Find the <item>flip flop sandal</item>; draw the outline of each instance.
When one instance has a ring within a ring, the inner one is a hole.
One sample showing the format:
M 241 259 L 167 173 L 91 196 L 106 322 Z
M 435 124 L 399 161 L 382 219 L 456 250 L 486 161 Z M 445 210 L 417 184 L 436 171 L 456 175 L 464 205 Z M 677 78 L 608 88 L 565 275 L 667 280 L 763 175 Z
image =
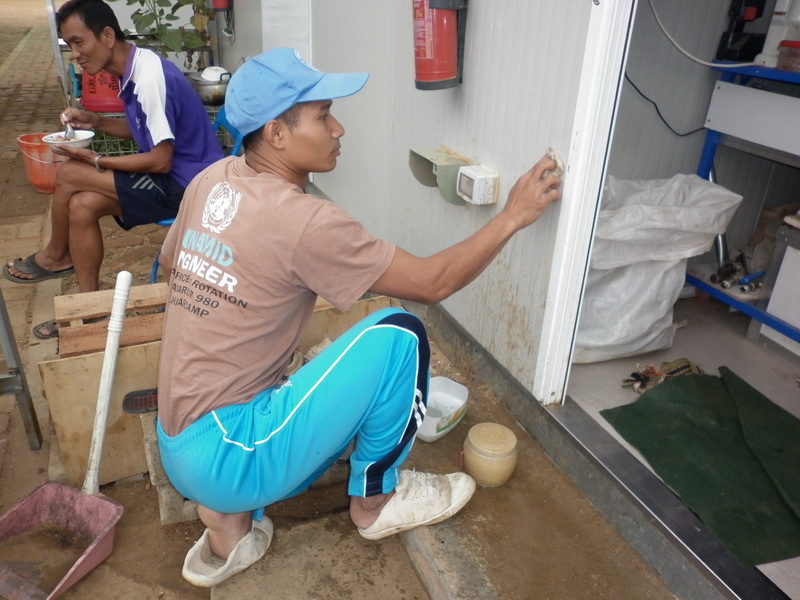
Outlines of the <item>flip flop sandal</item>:
M 15 269 L 27 275 L 33 276 L 29 279 L 18 277 L 11 273 L 7 264 L 3 265 L 3 275 L 6 279 L 15 283 L 28 284 L 33 284 L 50 279 L 63 277 L 74 273 L 74 266 L 69 268 L 56 271 L 51 271 L 44 268 L 37 264 L 34 259 L 35 254 L 31 254 L 26 259 L 14 258 L 13 265 Z
M 48 320 L 33 327 L 33 335 L 38 338 L 43 340 L 50 339 L 57 337 L 59 328 L 58 324 L 56 320 Z M 84 320 L 84 324 L 96 323 L 108 318 L 104 316 Z M 39 329 L 45 329 L 47 333 L 41 333 Z
M 58 336 L 58 323 L 54 320 L 48 320 L 33 327 L 32 333 L 36 337 L 45 340 L 54 338 Z M 44 329 L 47 333 L 41 333 L 39 329 Z

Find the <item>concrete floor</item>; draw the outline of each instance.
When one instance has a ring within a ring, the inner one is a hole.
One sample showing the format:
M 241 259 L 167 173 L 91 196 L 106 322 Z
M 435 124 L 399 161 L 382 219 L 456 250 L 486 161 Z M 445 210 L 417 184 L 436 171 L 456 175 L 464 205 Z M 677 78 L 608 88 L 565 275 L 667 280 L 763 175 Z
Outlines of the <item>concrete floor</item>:
M 686 325 L 677 330 L 672 347 L 645 355 L 590 364 L 573 366 L 567 394 L 599 425 L 649 469 L 637 450 L 629 446 L 599 414 L 601 410 L 633 402 L 639 396 L 629 388 L 621 388 L 621 380 L 636 369 L 636 364 L 655 364 L 680 358 L 687 358 L 700 366 L 706 373 L 716 375 L 719 366 L 726 366 L 778 405 L 800 418 L 800 370 L 745 338 L 750 319 L 713 300 L 706 301 L 691 298 L 677 301 L 673 318 L 676 323 L 686 321 Z M 791 598 L 800 598 L 800 557 L 776 563 L 760 565 L 759 569 L 765 574 Z

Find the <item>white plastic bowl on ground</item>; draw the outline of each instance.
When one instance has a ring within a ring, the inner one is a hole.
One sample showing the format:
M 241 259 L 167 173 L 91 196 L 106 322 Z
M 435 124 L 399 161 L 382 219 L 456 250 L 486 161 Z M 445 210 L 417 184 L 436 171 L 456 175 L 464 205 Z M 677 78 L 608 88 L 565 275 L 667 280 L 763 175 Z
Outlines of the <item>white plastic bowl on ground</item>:
M 426 442 L 433 442 L 452 430 L 464 417 L 468 395 L 468 390 L 465 386 L 446 377 L 438 376 L 430 379 L 427 413 L 420 428 L 417 433 L 416 437 Z
M 43 137 L 42 141 L 47 144 L 54 150 L 58 150 L 58 146 L 65 146 L 75 148 L 81 148 L 88 147 L 91 143 L 92 139 L 95 135 L 93 131 L 81 130 L 75 130 L 75 137 L 71 140 L 65 139 L 65 132 L 57 132 L 49 134 Z

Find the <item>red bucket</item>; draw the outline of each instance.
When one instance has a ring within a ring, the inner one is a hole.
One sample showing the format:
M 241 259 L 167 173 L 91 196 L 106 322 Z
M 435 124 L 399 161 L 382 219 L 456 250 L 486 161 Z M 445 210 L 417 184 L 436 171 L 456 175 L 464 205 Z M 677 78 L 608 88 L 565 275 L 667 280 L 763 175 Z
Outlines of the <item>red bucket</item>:
M 42 139 L 48 133 L 21 134 L 17 139 L 17 143 L 23 155 L 23 161 L 28 181 L 36 191 L 44 193 L 54 193 L 58 166 L 63 160 L 57 157 Z
M 86 71 L 82 71 L 82 95 L 80 99 L 81 105 L 87 110 L 95 112 L 122 112 L 124 108 L 123 100 L 118 97 L 120 86 L 119 78 L 103 70 L 92 76 Z

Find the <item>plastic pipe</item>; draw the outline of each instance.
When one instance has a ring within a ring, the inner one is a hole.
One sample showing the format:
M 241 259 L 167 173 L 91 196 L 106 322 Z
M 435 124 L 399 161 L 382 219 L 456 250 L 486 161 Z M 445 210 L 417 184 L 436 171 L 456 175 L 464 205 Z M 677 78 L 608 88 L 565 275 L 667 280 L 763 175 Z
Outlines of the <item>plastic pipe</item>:
M 759 271 L 746 275 L 741 278 L 738 283 L 741 285 L 745 285 L 755 281 L 760 278 L 766 274 L 766 270 L 759 270 Z
M 102 366 L 92 435 L 87 470 L 82 492 L 86 494 L 95 495 L 99 492 L 99 469 L 103 446 L 111 393 L 113 385 L 121 333 L 132 277 L 129 271 L 121 271 L 117 277 L 108 329 L 107 339 Z

